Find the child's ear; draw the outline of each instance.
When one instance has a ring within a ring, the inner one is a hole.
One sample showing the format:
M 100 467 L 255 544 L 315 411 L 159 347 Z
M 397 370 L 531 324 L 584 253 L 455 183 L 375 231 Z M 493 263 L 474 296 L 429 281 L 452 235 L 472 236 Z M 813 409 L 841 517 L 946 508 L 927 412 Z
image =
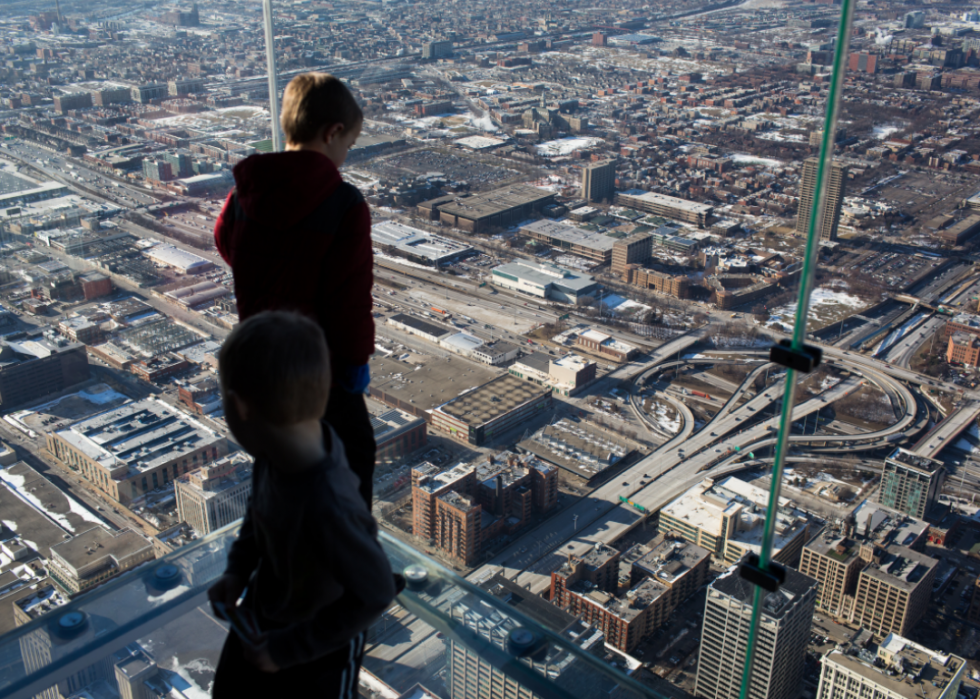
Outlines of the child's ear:
M 324 141 L 327 145 L 335 138 L 344 132 L 344 125 L 341 123 L 335 123 L 324 128 Z

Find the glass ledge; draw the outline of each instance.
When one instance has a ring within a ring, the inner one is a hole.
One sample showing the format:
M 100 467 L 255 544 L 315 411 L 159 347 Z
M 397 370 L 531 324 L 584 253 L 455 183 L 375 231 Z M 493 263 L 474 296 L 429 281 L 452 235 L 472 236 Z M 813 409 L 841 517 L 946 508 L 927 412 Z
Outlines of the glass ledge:
M 365 668 L 398 694 L 408 691 L 411 680 L 444 684 L 444 695 L 457 699 L 489 695 L 484 684 L 519 685 L 540 699 L 586 699 L 590 697 L 662 697 L 607 662 L 603 633 L 506 580 L 494 578 L 478 587 L 382 531 L 380 538 L 395 571 L 402 571 L 410 585 L 369 632 Z M 61 606 L 55 607 L 0 637 L 0 698 L 29 699 L 56 685 L 64 697 L 101 678 L 114 687 L 119 670 L 113 667 L 132 654 L 136 642 L 174 686 L 198 681 L 205 692 L 228 627 L 213 617 L 207 602 L 206 589 L 224 571 L 226 556 L 240 526 L 235 523 L 164 557 L 123 574 Z M 557 619 L 558 632 L 538 622 Z M 413 653 L 421 669 L 405 667 Z M 31 606 L 24 604 L 27 615 L 34 616 Z M 619 666 L 629 660 L 617 655 Z

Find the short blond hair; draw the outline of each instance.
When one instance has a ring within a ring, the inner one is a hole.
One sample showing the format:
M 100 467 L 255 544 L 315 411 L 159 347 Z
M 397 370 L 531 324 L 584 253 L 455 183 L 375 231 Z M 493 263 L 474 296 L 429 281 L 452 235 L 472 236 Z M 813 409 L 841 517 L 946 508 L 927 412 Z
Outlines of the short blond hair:
M 224 392 L 235 391 L 260 418 L 273 425 L 286 426 L 323 416 L 328 402 L 331 384 L 330 354 L 322 330 L 314 321 L 298 313 L 281 311 L 265 311 L 250 317 L 236 326 L 225 340 L 218 354 L 220 380 Z
M 349 89 L 336 77 L 327 73 L 309 72 L 294 77 L 287 86 L 284 92 L 280 122 L 288 144 L 303 144 L 314 140 L 321 128 L 339 123 L 343 125 L 345 132 L 360 126 L 363 121 L 363 113 Z

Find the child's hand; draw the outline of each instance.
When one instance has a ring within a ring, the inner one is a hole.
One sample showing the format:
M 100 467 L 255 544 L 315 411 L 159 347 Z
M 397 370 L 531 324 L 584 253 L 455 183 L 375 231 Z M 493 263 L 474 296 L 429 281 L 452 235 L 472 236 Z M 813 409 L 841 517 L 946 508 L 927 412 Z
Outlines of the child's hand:
M 278 672 L 280 668 L 276 665 L 268 651 L 268 641 L 267 634 L 262 633 L 254 638 L 254 646 L 247 643 L 242 643 L 244 658 L 262 672 L 271 673 Z
M 219 618 L 225 619 L 225 617 L 218 609 L 215 605 L 216 601 L 222 603 L 229 608 L 235 607 L 239 598 L 246 587 L 246 582 L 238 576 L 231 574 L 225 574 L 214 583 L 208 590 L 208 597 L 212 604 L 212 609 Z

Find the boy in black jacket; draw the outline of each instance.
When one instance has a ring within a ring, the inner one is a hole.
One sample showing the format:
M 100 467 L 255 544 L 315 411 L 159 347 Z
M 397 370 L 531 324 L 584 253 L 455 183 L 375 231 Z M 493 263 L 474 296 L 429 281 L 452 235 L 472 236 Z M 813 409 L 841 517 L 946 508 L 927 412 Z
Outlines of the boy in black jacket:
M 226 572 L 208 592 L 213 605 L 233 608 L 247 585 L 248 591 L 241 608 L 253 613 L 259 630 L 248 639 L 229 633 L 215 676 L 212 697 L 308 695 L 347 699 L 355 696 L 366 629 L 392 601 L 397 591 L 389 563 L 377 540 L 377 526 L 358 490 L 360 482 L 347 465 L 343 444 L 330 426 L 321 420 L 330 392 L 330 359 L 323 333 L 315 322 L 291 312 L 262 312 L 235 327 L 219 353 L 220 380 L 227 422 L 237 441 L 256 458 L 251 501 L 240 532 L 230 551 Z

